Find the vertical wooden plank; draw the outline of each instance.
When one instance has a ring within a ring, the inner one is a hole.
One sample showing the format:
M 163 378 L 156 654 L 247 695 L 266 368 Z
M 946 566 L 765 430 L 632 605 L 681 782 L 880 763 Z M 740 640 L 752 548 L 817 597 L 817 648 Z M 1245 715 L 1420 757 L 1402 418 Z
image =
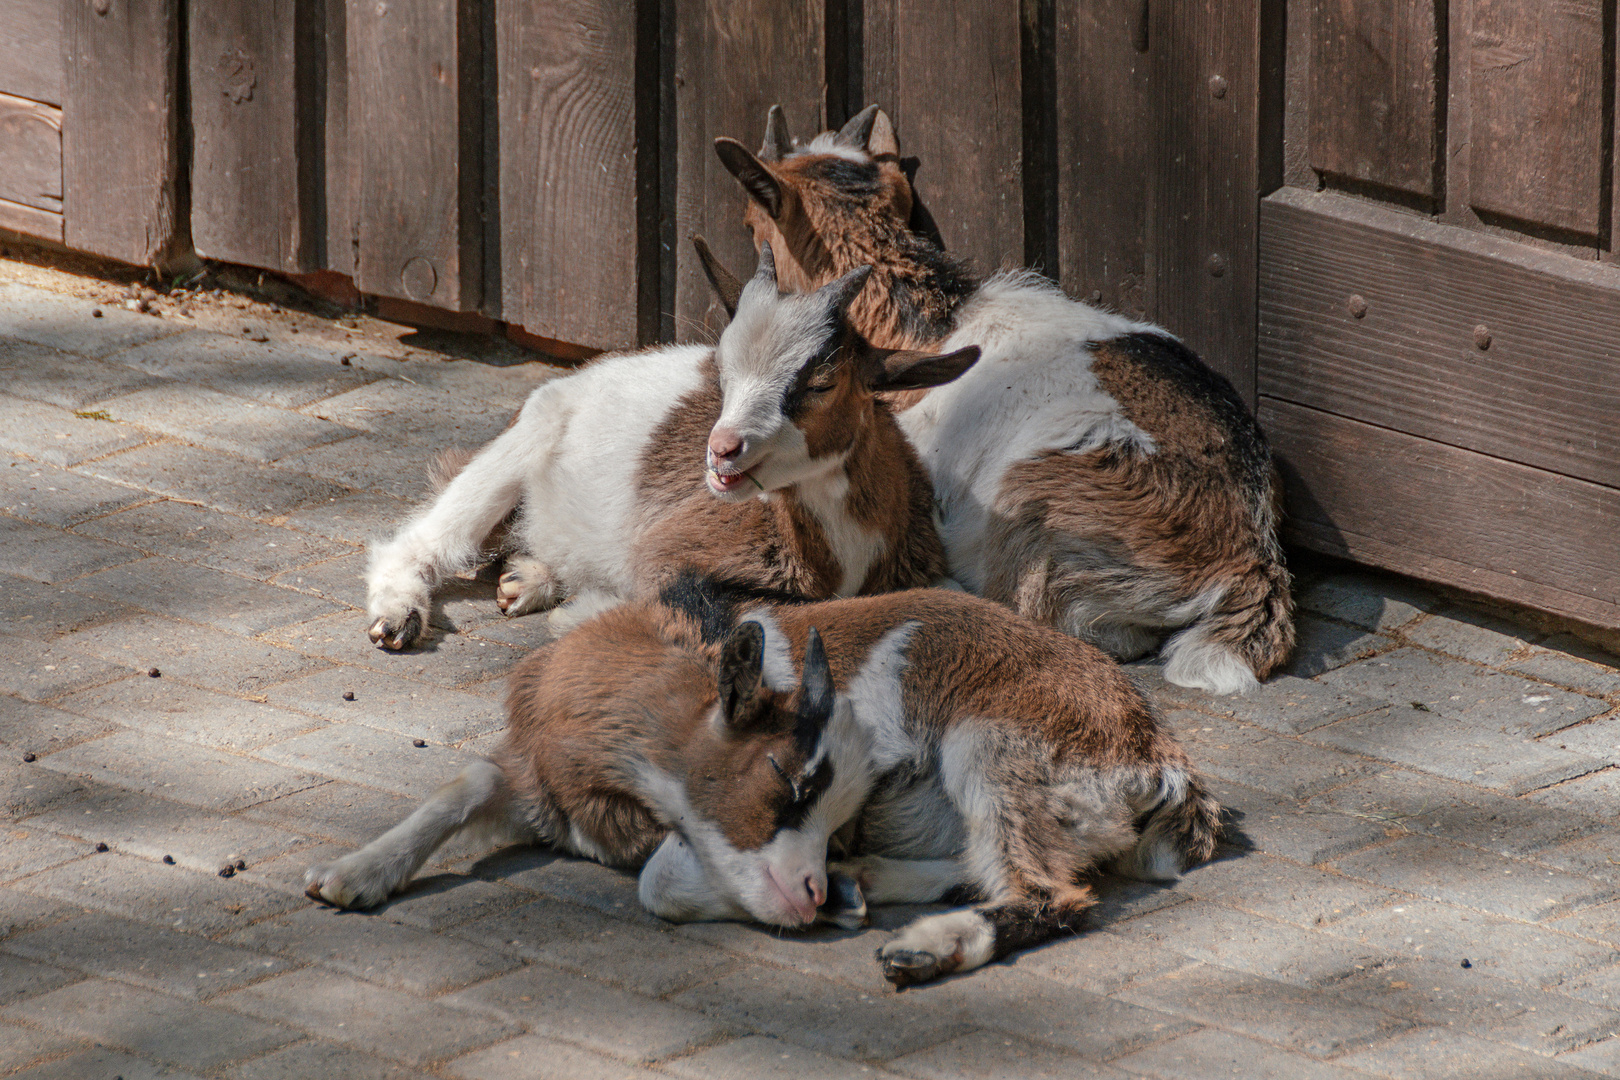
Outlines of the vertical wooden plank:
M 347 6 L 344 0 L 321 0 L 323 9 L 322 90 L 320 97 L 324 151 L 321 158 L 321 179 L 326 235 L 323 253 L 324 268 L 352 277 L 356 274 L 358 254 L 358 162 L 350 135 L 349 64 L 347 42 Z
M 1440 111 L 1437 0 L 1316 0 L 1312 42 L 1311 164 L 1321 172 L 1430 199 L 1438 197 Z
M 1598 234 L 1604 197 L 1604 32 L 1601 0 L 1473 0 L 1473 29 L 1468 60 L 1472 76 L 1471 201 L 1475 210 L 1586 236 Z
M 635 113 L 635 6 L 614 0 L 501 0 L 497 9 L 501 166 L 502 278 L 504 317 L 535 334 L 602 349 L 632 347 L 638 342 L 637 277 L 638 266 Z
M 226 261 L 295 272 L 317 269 L 323 237 L 316 228 L 317 209 L 313 155 L 320 151 L 312 139 L 315 101 L 311 81 L 298 79 L 300 38 L 307 40 L 316 11 L 312 0 L 188 0 L 188 70 L 192 125 L 191 230 L 197 253 Z
M 63 190 L 66 242 L 69 246 L 136 264 L 163 264 L 187 247 L 185 216 L 180 194 L 179 122 L 180 0 L 64 0 L 62 30 L 64 84 L 63 119 Z
M 948 246 L 984 271 L 1023 264 L 1023 254 L 1021 15 L 1019 0 L 981 0 L 943 5 L 926 0 L 897 0 L 895 24 L 897 91 L 895 117 L 906 153 L 921 158 L 919 189 Z
M 63 84 L 60 0 L 0 0 L 0 65 L 0 92 L 60 107 L 63 96 Z
M 476 0 L 349 0 L 347 10 L 351 136 L 358 148 L 359 183 L 357 285 L 361 291 L 459 311 L 476 310 L 481 296 L 482 264 L 479 206 L 482 148 L 480 21 Z
M 1310 163 L 1311 63 L 1311 38 L 1315 0 L 1286 0 L 1286 30 L 1284 140 L 1284 182 L 1289 186 L 1315 190 L 1321 185 Z
M 1146 0 L 1060 0 L 1057 10 L 1058 203 L 1061 280 L 1066 291 L 1085 300 L 1106 305 L 1139 318 L 1146 316 L 1146 174 L 1150 151 L 1147 83 L 1149 47 Z
M 1226 375 L 1252 407 L 1255 393 L 1258 190 L 1258 86 L 1261 5 L 1259 0 L 1179 0 L 1150 5 L 1151 156 L 1148 171 L 1148 313 L 1197 350 L 1212 367 Z

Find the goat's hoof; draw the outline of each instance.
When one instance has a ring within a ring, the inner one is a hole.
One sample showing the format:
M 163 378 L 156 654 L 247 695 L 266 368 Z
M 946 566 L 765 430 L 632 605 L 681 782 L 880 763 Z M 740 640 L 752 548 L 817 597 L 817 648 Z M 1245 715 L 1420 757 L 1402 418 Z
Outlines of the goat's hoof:
M 561 601 L 561 590 L 557 581 L 545 565 L 530 557 L 514 557 L 509 559 L 507 569 L 500 575 L 497 586 L 496 600 L 499 610 L 509 616 L 517 616 L 554 607 Z
M 842 929 L 853 930 L 866 926 L 869 922 L 867 905 L 857 879 L 832 870 L 828 875 L 826 901 L 818 911 L 818 921 L 831 924 Z
M 423 627 L 422 615 L 419 611 L 411 610 L 397 627 L 390 625 L 386 616 L 379 617 L 368 630 L 368 636 L 373 643 L 383 648 L 393 651 L 401 651 L 408 648 L 419 640 Z
M 939 957 L 926 951 L 898 949 L 886 952 L 883 947 L 875 952 L 886 980 L 899 987 L 931 981 L 946 973 Z

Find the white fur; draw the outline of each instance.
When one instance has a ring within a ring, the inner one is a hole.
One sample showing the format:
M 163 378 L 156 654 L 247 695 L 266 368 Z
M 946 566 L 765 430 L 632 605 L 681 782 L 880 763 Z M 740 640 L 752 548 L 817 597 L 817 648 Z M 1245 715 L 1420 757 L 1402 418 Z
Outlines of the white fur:
M 1171 637 L 1160 651 L 1165 660 L 1164 677 L 1167 682 L 1180 686 L 1199 688 L 1218 695 L 1245 693 L 1257 687 L 1258 682 L 1251 668 L 1227 646 L 1209 640 L 1208 629 L 1201 624 L 1188 627 Z
M 988 920 L 976 910 L 964 909 L 922 918 L 904 928 L 896 937 L 878 950 L 880 960 L 902 952 L 926 953 L 947 961 L 947 971 L 966 972 L 984 965 L 994 958 L 995 930 Z

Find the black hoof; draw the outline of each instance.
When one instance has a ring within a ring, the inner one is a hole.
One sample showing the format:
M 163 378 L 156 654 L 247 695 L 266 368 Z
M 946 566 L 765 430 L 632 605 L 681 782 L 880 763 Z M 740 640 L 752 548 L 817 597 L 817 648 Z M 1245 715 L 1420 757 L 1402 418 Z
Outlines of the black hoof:
M 416 643 L 422 634 L 423 622 L 420 612 L 412 610 L 399 628 L 389 627 L 384 618 L 377 619 L 368 631 L 369 638 L 380 647 L 393 651 L 401 651 Z
M 881 948 L 876 954 L 886 979 L 898 987 L 931 981 L 943 974 L 940 959 L 933 954 L 921 951 L 899 950 L 886 955 Z
M 852 878 L 835 872 L 828 875 L 827 899 L 818 912 L 818 921 L 829 923 L 844 929 L 859 929 L 869 924 L 868 909 L 858 882 Z

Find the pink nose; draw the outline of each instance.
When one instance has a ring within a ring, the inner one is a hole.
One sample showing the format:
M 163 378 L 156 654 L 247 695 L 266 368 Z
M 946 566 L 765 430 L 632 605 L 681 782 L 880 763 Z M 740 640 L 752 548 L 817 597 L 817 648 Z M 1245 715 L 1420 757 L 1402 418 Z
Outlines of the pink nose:
M 807 875 L 804 882 L 806 891 L 812 900 L 814 906 L 819 907 L 824 903 L 826 898 L 823 886 L 813 875 Z
M 717 427 L 712 431 L 708 441 L 708 451 L 712 458 L 718 461 L 724 461 L 736 458 L 743 450 L 743 440 L 735 431 Z

